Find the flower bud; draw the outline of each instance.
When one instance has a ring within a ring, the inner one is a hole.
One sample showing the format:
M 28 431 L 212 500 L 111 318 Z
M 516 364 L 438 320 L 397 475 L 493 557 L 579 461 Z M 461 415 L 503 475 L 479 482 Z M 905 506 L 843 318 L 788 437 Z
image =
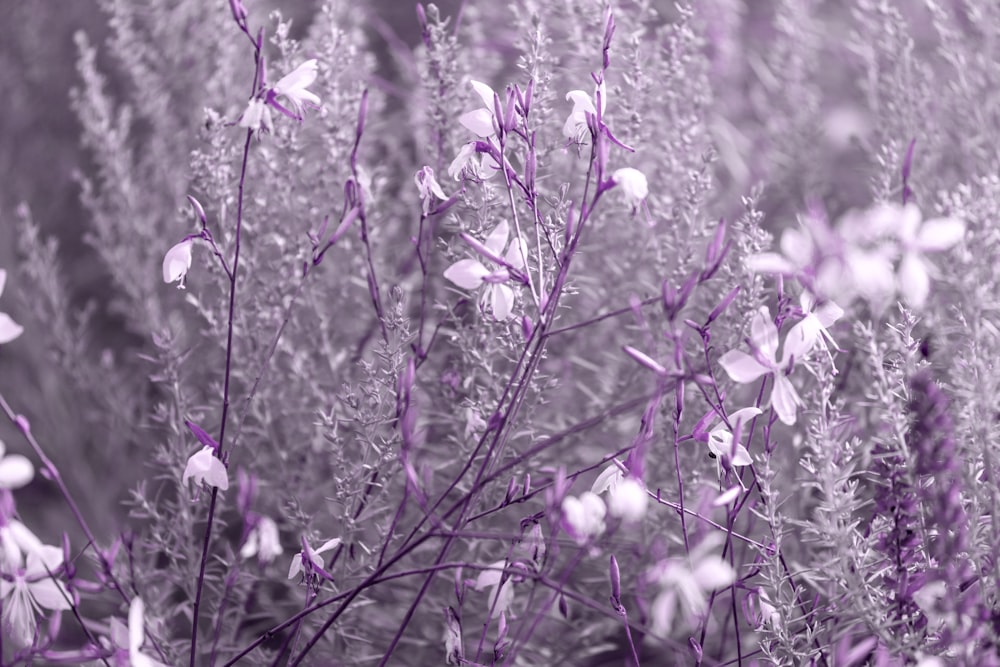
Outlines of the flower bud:
M 621 595 L 620 576 L 619 566 L 613 553 L 610 557 L 610 564 L 609 571 L 612 593 L 612 601 L 617 604 L 620 604 Z

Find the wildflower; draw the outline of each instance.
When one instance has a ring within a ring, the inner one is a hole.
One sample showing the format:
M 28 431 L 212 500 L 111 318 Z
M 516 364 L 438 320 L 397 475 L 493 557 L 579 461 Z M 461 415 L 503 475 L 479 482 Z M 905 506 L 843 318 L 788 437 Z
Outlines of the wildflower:
M 508 610 L 513 600 L 513 578 L 508 575 L 501 585 L 501 581 L 504 577 L 504 571 L 507 565 L 506 560 L 500 560 L 491 564 L 479 574 L 474 585 L 475 590 L 480 591 L 486 588 L 490 588 L 491 592 L 488 599 L 488 607 L 492 618 L 496 618 Z
M 573 102 L 573 109 L 564 124 L 563 133 L 567 138 L 577 143 L 584 143 L 586 138 L 590 135 L 590 126 L 588 120 L 588 114 L 596 119 L 604 116 L 607 98 L 605 85 L 603 81 L 595 87 L 594 99 L 583 90 L 574 90 L 567 93 L 566 99 Z M 598 114 L 595 101 L 600 99 L 600 114 Z
M 246 108 L 239 118 L 238 125 L 259 133 L 273 133 L 274 128 L 271 112 L 264 99 L 258 97 L 250 100 Z
M 12 318 L 5 313 L 0 312 L 0 344 L 8 343 L 19 337 L 23 332 L 23 327 L 14 322 Z M 0 295 L 2 295 L 6 281 L 6 271 L 0 268 Z
M 114 655 L 116 665 L 123 667 L 167 667 L 163 664 L 142 653 L 141 648 L 145 640 L 144 629 L 144 604 L 140 597 L 134 597 L 130 605 L 127 630 L 118 619 L 112 618 L 110 622 L 111 640 L 116 650 Z
M 5 443 L 0 439 L 0 489 L 12 490 L 26 486 L 34 477 L 34 468 L 30 461 L 25 456 L 14 454 L 5 456 Z
M 621 480 L 613 492 L 609 493 L 608 510 L 611 515 L 620 518 L 627 523 L 635 522 L 641 519 L 644 515 L 648 506 L 649 499 L 646 490 L 641 481 L 633 476 L 628 476 Z
M 820 301 L 804 290 L 800 296 L 800 305 L 805 316 L 802 322 L 802 326 L 793 330 L 802 338 L 796 345 L 806 351 L 810 350 L 814 345 L 818 345 L 829 352 L 828 342 L 835 349 L 839 349 L 827 329 L 843 316 L 844 310 L 831 300 Z
M 342 539 L 338 537 L 329 540 L 317 549 L 313 549 L 303 540 L 305 548 L 296 555 L 291 562 L 288 575 L 288 579 L 292 579 L 302 572 L 304 564 L 306 565 L 306 574 L 308 575 L 317 570 L 322 571 L 325 566 L 323 558 L 319 555 L 337 547 L 342 543 Z
M 508 266 L 519 271 L 524 265 L 523 256 L 526 251 L 522 240 L 516 238 L 508 248 L 509 224 L 502 220 L 490 234 L 483 245 L 488 252 L 499 258 L 506 247 L 507 251 L 501 258 L 506 265 L 493 271 L 477 259 L 463 259 L 452 264 L 444 273 L 444 277 L 459 287 L 469 290 L 475 290 L 485 285 L 480 304 L 489 304 L 495 320 L 502 321 L 508 319 L 512 313 L 515 295 L 511 287 L 505 284 L 509 279 Z
M 711 453 L 717 458 L 728 457 L 732 466 L 746 466 L 751 464 L 752 460 L 745 446 L 739 442 L 733 445 L 734 434 L 724 422 L 717 425 L 710 432 L 704 430 L 719 417 L 713 409 L 696 425 L 694 435 L 695 439 L 706 443 Z M 746 424 L 754 417 L 762 413 L 761 409 L 754 407 L 749 407 L 735 411 L 728 416 L 728 422 L 735 428 L 738 423 Z
M 641 206 L 648 195 L 648 184 L 645 175 L 639 170 L 629 167 L 617 169 L 612 175 L 612 180 L 621 187 L 624 194 L 627 205 L 634 210 Z
M 592 486 L 591 493 L 598 495 L 606 491 L 608 495 L 607 510 L 613 516 L 621 518 L 626 522 L 633 522 L 642 518 L 648 506 L 648 496 L 646 490 L 641 481 L 632 476 L 626 477 L 616 463 L 612 464 L 605 468 L 599 475 Z
M 182 241 L 171 248 L 166 254 L 163 261 L 163 280 L 167 283 L 178 282 L 178 288 L 183 290 L 186 275 L 191 267 L 193 258 L 192 253 L 193 239 L 187 238 Z
M 963 239 L 965 231 L 965 222 L 954 218 L 938 218 L 927 220 L 921 224 L 922 214 L 915 204 L 910 203 L 899 209 L 897 234 L 903 254 L 896 277 L 898 289 L 905 302 L 912 308 L 921 309 L 925 303 L 930 289 L 930 278 L 934 271 L 934 266 L 925 258 L 925 253 L 943 251 L 952 247 Z
M 54 578 L 56 573 L 61 567 L 63 562 L 63 549 L 51 546 L 43 546 L 39 549 L 28 553 L 25 568 L 15 568 L 11 581 L 6 578 L 0 579 L 0 597 L 3 607 L 3 624 L 5 632 L 25 645 L 31 644 L 34 639 L 37 621 L 36 617 L 42 613 L 42 608 L 55 611 L 70 609 L 69 595 L 63 584 Z
M 810 325 L 799 322 L 787 335 L 781 360 L 777 360 L 779 335 L 767 307 L 762 307 L 752 319 L 750 344 L 753 349 L 753 356 L 740 351 L 729 351 L 720 358 L 719 362 L 733 380 L 739 383 L 749 383 L 766 374 L 772 375 L 774 381 L 771 397 L 774 409 L 783 424 L 795 424 L 797 406 L 801 404 L 801 400 L 787 375 L 792 369 L 795 360 L 800 359 L 808 352 L 815 340 L 801 331 Z
M 467 169 L 476 180 L 487 180 L 493 177 L 501 168 L 499 162 L 488 152 L 480 153 L 481 157 L 477 160 L 476 142 L 470 142 L 463 145 L 459 153 L 449 166 L 448 174 L 457 181 Z
M 247 559 L 256 555 L 260 563 L 268 564 L 283 553 L 280 541 L 280 535 L 277 525 L 273 519 L 262 515 L 257 519 L 240 551 L 241 558 Z
M 428 215 L 433 200 L 432 196 L 442 201 L 447 199 L 447 196 L 442 189 L 435 177 L 434 170 L 428 166 L 424 166 L 414 175 L 414 181 L 418 189 L 422 202 L 424 216 Z
M 653 568 L 651 579 L 662 588 L 650 607 L 653 632 L 665 637 L 675 625 L 674 621 L 678 608 L 684 615 L 683 621 L 694 621 L 708 610 L 707 597 L 712 591 L 727 587 L 736 582 L 736 573 L 728 563 L 717 555 L 709 553 L 718 545 L 718 539 L 706 538 L 684 558 L 670 558 Z
M 579 544 L 583 544 L 593 537 L 599 536 L 605 529 L 604 519 L 606 514 L 606 507 L 602 499 L 593 492 L 585 492 L 580 497 L 568 496 L 562 502 L 562 526 Z
M 306 88 L 317 79 L 318 69 L 318 63 L 316 59 L 310 59 L 301 64 L 291 72 L 280 79 L 271 90 L 268 96 L 268 101 L 280 111 L 297 120 L 302 120 L 304 107 L 308 105 L 315 108 L 319 107 L 321 103 L 320 98 Z M 280 96 L 285 98 L 294 111 L 294 115 L 290 113 L 283 107 L 275 102 L 275 98 Z
M 189 458 L 182 479 L 182 484 L 187 484 L 188 480 L 193 478 L 197 486 L 206 483 L 212 487 L 216 487 L 224 491 L 228 489 L 228 472 L 222 461 L 215 456 L 213 447 L 205 446 Z
M 470 83 L 483 102 L 483 108 L 464 113 L 459 118 L 459 122 L 467 129 L 474 134 L 485 139 L 495 136 L 500 120 L 495 125 L 494 110 L 494 99 L 495 93 L 491 87 L 481 82 L 473 80 Z

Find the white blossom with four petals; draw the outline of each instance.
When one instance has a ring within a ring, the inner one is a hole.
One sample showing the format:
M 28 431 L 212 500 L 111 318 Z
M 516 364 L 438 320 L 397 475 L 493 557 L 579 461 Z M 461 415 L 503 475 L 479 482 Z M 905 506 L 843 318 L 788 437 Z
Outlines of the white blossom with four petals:
M 261 564 L 268 564 L 283 553 L 278 526 L 274 520 L 265 516 L 260 516 L 249 533 L 245 542 L 241 548 L 240 553 L 242 558 L 247 559 L 256 556 Z
M 803 358 L 815 343 L 817 337 L 807 335 L 808 324 L 803 321 L 796 324 L 786 337 L 780 362 L 777 357 L 779 342 L 779 334 L 767 307 L 761 307 L 751 321 L 751 344 L 754 349 L 753 355 L 737 350 L 729 351 L 720 358 L 719 363 L 733 380 L 743 384 L 755 381 L 762 376 L 769 374 L 773 376 L 772 405 L 782 423 L 790 425 L 795 423 L 797 407 L 801 404 L 801 400 L 787 375 L 795 361 Z
M 301 64 L 278 81 L 271 90 L 275 96 L 284 97 L 292 108 L 296 116 L 301 120 L 305 105 L 317 108 L 322 104 L 319 97 L 307 89 L 316 79 L 318 74 L 318 60 L 310 59 Z
M 3 632 L 24 645 L 30 645 L 34 639 L 37 623 L 37 617 L 43 614 L 43 610 L 62 611 L 70 608 L 69 595 L 63 583 L 53 576 L 63 564 L 63 551 L 57 547 L 44 545 L 27 553 L 25 566 L 16 568 L 9 574 L 12 580 L 0 579 L 0 596 L 3 606 Z
M 485 286 L 481 299 L 481 304 L 489 304 L 494 318 L 500 321 L 509 319 L 512 314 L 515 298 L 514 290 L 505 283 L 509 281 L 509 272 L 505 265 L 492 269 L 478 259 L 462 259 L 451 265 L 444 273 L 444 277 L 462 289 L 477 290 Z M 515 239 L 508 248 L 509 226 L 506 221 L 501 221 L 489 235 L 483 245 L 492 254 L 503 259 L 506 264 L 517 270 L 523 269 L 526 250 L 524 242 L 520 239 Z
M 329 540 L 315 550 L 306 543 L 306 551 L 300 551 L 294 556 L 289 568 L 288 579 L 292 579 L 303 571 L 303 559 L 305 558 L 313 565 L 320 568 L 325 568 L 324 560 L 320 554 L 327 552 L 337 547 L 342 543 L 342 539 L 338 537 Z
M 193 245 L 193 239 L 187 238 L 169 249 L 164 258 L 162 268 L 164 283 L 178 282 L 178 288 L 183 290 L 186 276 L 191 267 L 193 259 L 192 249 Z
M 666 559 L 653 568 L 650 579 L 661 588 L 650 609 L 651 627 L 655 634 L 666 638 L 677 625 L 697 623 L 708 610 L 707 598 L 711 592 L 731 585 L 737 580 L 736 572 L 725 560 L 712 552 L 721 541 L 711 535 L 692 549 L 688 557 Z M 678 624 L 675 619 L 679 610 L 684 616 Z
M 648 183 L 644 174 L 637 169 L 630 167 L 617 169 L 612 175 L 612 180 L 621 188 L 627 205 L 634 210 L 641 206 L 648 195 Z
M 196 485 L 199 486 L 204 483 L 224 491 L 228 489 L 229 483 L 227 469 L 220 459 L 215 456 L 213 447 L 205 446 L 189 458 L 182 479 L 182 484 L 186 485 L 189 479 L 193 479 Z
M 607 99 L 606 88 L 603 80 L 595 89 L 593 96 L 582 90 L 574 90 L 567 93 L 566 100 L 573 102 L 573 109 L 564 124 L 563 135 L 574 142 L 584 144 L 590 135 L 590 127 L 587 120 L 587 114 L 597 117 L 597 99 L 600 99 L 601 118 L 605 114 Z
M 579 544 L 583 544 L 592 538 L 598 536 L 604 532 L 607 509 L 603 500 L 595 493 L 587 491 L 579 497 L 567 496 L 562 503 L 562 524 L 564 528 Z
M 945 217 L 931 219 L 921 222 L 923 216 L 915 204 L 910 203 L 899 209 L 899 222 L 896 233 L 900 243 L 902 256 L 896 275 L 897 288 L 907 305 L 918 310 L 923 308 L 930 291 L 930 280 L 936 270 L 926 257 L 926 253 L 945 251 L 956 245 L 963 239 L 966 227 L 964 222 L 955 218 Z

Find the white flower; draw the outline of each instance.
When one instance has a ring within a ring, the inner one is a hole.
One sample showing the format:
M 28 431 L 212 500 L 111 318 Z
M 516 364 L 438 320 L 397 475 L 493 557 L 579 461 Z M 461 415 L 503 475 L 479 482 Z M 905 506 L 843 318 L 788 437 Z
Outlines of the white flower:
M 489 85 L 473 80 L 469 82 L 483 103 L 483 107 L 463 114 L 459 118 L 459 122 L 472 133 L 484 139 L 494 136 L 496 132 L 494 125 L 494 91 Z
M 844 315 L 844 310 L 830 300 L 820 301 L 804 290 L 800 296 L 800 306 L 805 315 L 801 326 L 789 331 L 789 337 L 794 332 L 796 336 L 800 336 L 801 340 L 794 345 L 801 350 L 799 354 L 804 354 L 816 344 L 829 353 L 828 343 L 835 349 L 839 349 L 831 335 L 827 330 L 831 326 Z M 786 345 L 790 344 L 786 337 Z
M 428 215 L 434 197 L 442 201 L 447 199 L 447 196 L 442 189 L 435 177 L 434 170 L 428 166 L 424 166 L 414 175 L 414 181 L 418 189 L 422 202 L 424 216 Z
M 342 539 L 338 537 L 327 541 L 321 546 L 315 550 L 306 543 L 307 554 L 302 551 L 298 552 L 291 562 L 288 575 L 288 579 L 292 579 L 303 571 L 303 558 L 306 558 L 314 566 L 320 568 L 325 568 L 324 559 L 319 555 L 335 548 L 341 544 Z
M 63 584 L 54 578 L 49 572 L 55 573 L 63 564 L 63 553 L 61 549 L 53 546 L 43 546 L 39 549 L 28 553 L 26 568 L 16 568 L 12 575 L 13 580 L 0 579 L 0 596 L 3 600 L 3 628 L 5 633 L 27 646 L 33 642 L 38 615 L 42 614 L 42 608 L 55 611 L 70 609 L 69 595 Z
M 303 109 L 306 104 L 318 108 L 321 103 L 320 98 L 306 88 L 317 79 L 318 69 L 318 63 L 316 59 L 310 59 L 301 64 L 294 70 L 280 79 L 272 89 L 274 95 L 284 97 L 293 109 L 298 120 L 302 119 Z
M 467 169 L 476 180 L 487 180 L 493 177 L 501 168 L 498 162 L 490 153 L 483 152 L 477 160 L 476 142 L 470 142 L 463 145 L 459 153 L 449 166 L 447 171 L 449 175 L 456 180 L 460 179 L 463 172 Z
M 178 282 L 178 288 L 183 289 L 186 274 L 190 270 L 193 258 L 192 254 L 193 240 L 189 238 L 173 246 L 165 255 L 162 268 L 163 272 L 163 280 L 167 283 Z
M 621 187 L 625 197 L 626 202 L 633 210 L 640 206 L 648 195 L 648 183 L 644 174 L 638 170 L 630 167 L 626 167 L 616 170 L 612 175 L 612 180 Z
M 707 443 L 711 452 L 719 459 L 725 456 L 730 458 L 730 464 L 734 466 L 746 466 L 751 464 L 752 460 L 746 448 L 742 443 L 736 443 L 735 452 L 733 446 L 733 434 L 723 421 L 710 431 L 707 435 Z M 728 416 L 729 423 L 735 428 L 737 423 L 742 423 L 744 427 L 743 434 L 747 432 L 746 428 L 752 418 L 763 413 L 759 408 L 749 407 L 734 412 Z
M 189 479 L 194 479 L 196 486 L 205 483 L 224 491 L 228 489 L 229 484 L 228 477 L 228 472 L 222 461 L 215 456 L 213 447 L 205 446 L 189 458 L 182 479 L 182 484 L 186 485 Z
M 810 326 L 803 321 L 796 324 L 786 337 L 781 360 L 777 360 L 779 335 L 767 307 L 762 307 L 751 320 L 751 343 L 754 350 L 753 357 L 741 351 L 729 351 L 720 358 L 719 362 L 733 380 L 743 384 L 751 382 L 766 374 L 772 374 L 774 382 L 771 397 L 774 409 L 783 423 L 791 425 L 795 423 L 797 406 L 802 402 L 787 375 L 794 360 L 801 360 L 815 342 L 815 337 L 808 336 L 801 330 Z
M 599 93 L 602 118 L 604 116 L 607 98 L 605 85 L 603 81 L 595 89 L 593 100 L 589 94 L 581 90 L 574 90 L 567 93 L 566 99 L 573 102 L 573 109 L 564 124 L 563 135 L 577 143 L 584 143 L 590 135 L 590 131 L 587 120 L 587 114 L 598 116 L 595 102 Z
M 34 471 L 32 463 L 25 456 L 14 454 L 5 456 L 5 443 L 0 439 L 0 489 L 17 489 L 25 486 L 33 479 Z
M 710 553 L 718 543 L 717 539 L 707 538 L 692 550 L 688 558 L 671 558 L 657 565 L 652 572 L 652 581 L 661 587 L 661 592 L 654 600 L 650 610 L 653 633 L 666 637 L 675 626 L 675 618 L 678 607 L 684 615 L 682 623 L 698 620 L 708 610 L 707 597 L 712 591 L 729 586 L 736 580 L 736 573 L 728 563 L 718 556 Z
M 930 290 L 930 279 L 934 270 L 933 265 L 925 258 L 924 253 L 944 251 L 959 243 L 964 236 L 966 227 L 963 221 L 953 218 L 938 218 L 927 220 L 921 224 L 922 214 L 915 204 L 909 203 L 899 211 L 897 233 L 903 254 L 896 277 L 899 292 L 907 304 L 914 309 L 921 309 L 925 303 Z
M 626 522 L 635 522 L 643 517 L 648 506 L 648 496 L 645 488 L 640 481 L 633 477 L 626 477 L 618 465 L 612 462 L 598 476 L 591 488 L 591 493 L 598 495 L 606 491 L 608 492 L 607 510 L 613 516 L 621 518 Z
M 250 100 L 246 108 L 239 118 L 238 125 L 260 133 L 273 133 L 274 128 L 271 112 L 264 99 L 259 98 L 255 98 Z
M 476 290 L 485 285 L 480 304 L 489 304 L 491 310 L 495 319 L 503 321 L 511 317 L 515 298 L 513 289 L 505 284 L 509 279 L 509 271 L 504 265 L 493 271 L 477 259 L 464 259 L 456 262 L 446 269 L 443 276 L 456 285 L 467 290 Z M 509 234 L 509 227 L 507 221 L 501 221 L 489 235 L 483 245 L 493 255 L 500 257 L 507 245 Z M 520 270 L 524 265 L 523 258 L 526 251 L 523 241 L 515 239 L 502 257 L 504 262 L 515 269 Z
M 606 514 L 606 508 L 602 499 L 594 493 L 587 491 L 578 498 L 573 496 L 567 496 L 562 502 L 562 524 L 565 530 L 580 544 L 584 544 L 591 538 L 600 535 L 605 529 L 604 518 Z
M 141 647 L 145 640 L 144 625 L 144 604 L 140 597 L 134 597 L 130 605 L 127 630 L 118 619 L 112 618 L 110 622 L 111 640 L 117 650 L 115 656 L 117 665 L 121 657 L 128 661 L 120 663 L 129 667 L 167 667 L 162 663 L 155 660 L 142 652 Z
M 241 557 L 245 559 L 257 556 L 260 563 L 268 564 L 283 553 L 280 541 L 280 535 L 277 525 L 274 520 L 265 516 L 261 516 L 251 530 L 240 552 Z
M 0 312 L 0 344 L 8 343 L 19 337 L 23 332 L 23 328 L 19 325 L 6 313 Z M 2 295 L 6 281 L 6 271 L 0 268 L 0 295 Z
M 639 480 L 632 476 L 628 476 L 621 480 L 609 494 L 608 510 L 611 515 L 620 518 L 627 523 L 635 522 L 641 519 L 644 515 L 648 506 L 649 498 L 645 488 Z
M 502 585 L 500 583 L 504 576 L 506 561 L 500 560 L 491 564 L 479 574 L 474 586 L 475 590 L 480 591 L 486 588 L 490 588 L 491 592 L 488 599 L 487 607 L 491 612 L 491 618 L 496 618 L 507 611 L 513 600 L 513 577 L 508 575 Z

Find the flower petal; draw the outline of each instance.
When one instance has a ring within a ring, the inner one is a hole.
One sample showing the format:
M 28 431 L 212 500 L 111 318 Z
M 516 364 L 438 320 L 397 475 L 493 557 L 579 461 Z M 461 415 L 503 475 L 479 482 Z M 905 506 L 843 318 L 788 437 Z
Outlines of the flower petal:
M 31 462 L 26 457 L 19 455 L 11 455 L 0 459 L 0 489 L 16 489 L 27 485 L 33 479 L 34 473 L 34 468 Z
M 731 378 L 738 383 L 749 383 L 770 372 L 770 370 L 759 363 L 756 359 L 741 351 L 734 351 L 726 352 L 719 360 L 719 363 Z
M 587 112 L 596 115 L 596 108 L 590 95 L 582 90 L 574 90 L 567 93 L 566 99 L 573 102 L 574 112 L 579 111 Z
M 0 313 L 0 344 L 6 344 L 18 338 L 23 332 L 23 328 L 15 322 L 10 316 L 5 313 Z
M 444 277 L 459 287 L 468 290 L 473 290 L 479 288 L 483 283 L 483 279 L 491 273 L 482 263 L 475 259 L 464 259 L 456 262 L 444 271 Z
M 615 464 L 611 462 L 598 476 L 595 480 L 591 489 L 591 493 L 598 495 L 607 490 L 614 491 L 618 484 L 623 478 L 623 474 L 620 468 Z
M 510 317 L 513 310 L 514 302 L 514 292 L 509 286 L 502 284 L 491 285 L 491 308 L 495 319 L 499 321 L 505 321 Z
M 481 99 L 482 99 L 484 107 L 492 114 L 494 107 L 494 97 L 495 93 L 493 89 L 488 85 L 479 81 L 474 80 L 470 80 L 470 84 Z
M 498 257 L 503 254 L 504 248 L 506 247 L 509 236 L 509 225 L 506 220 L 502 221 L 493 229 L 484 242 L 484 246 L 492 253 Z
M 31 595 L 40 606 L 50 610 L 66 610 L 71 608 L 68 593 L 62 583 L 49 578 L 45 578 L 28 584 Z
M 930 290 L 930 281 L 925 261 L 918 254 L 910 252 L 905 255 L 899 267 L 898 280 L 898 288 L 905 302 L 911 307 L 918 310 L 924 306 Z
M 766 360 L 776 363 L 776 357 L 779 337 L 778 332 L 767 307 L 761 307 L 751 320 L 751 340 Z
M 717 556 L 709 556 L 696 563 L 693 571 L 694 579 L 703 591 L 710 591 L 729 586 L 736 580 L 736 573 L 729 564 Z
M 498 585 L 502 577 L 504 568 L 506 567 L 506 560 L 492 562 L 486 569 L 482 570 L 478 576 L 474 585 L 475 590 L 480 591 L 487 587 L 494 587 Z
M 513 241 L 502 259 L 515 269 L 522 269 L 525 264 L 523 259 L 527 257 L 528 251 L 527 246 L 525 242 L 521 237 Z
M 937 218 L 925 221 L 920 230 L 915 243 L 923 252 L 943 251 L 955 245 L 963 239 L 967 227 L 963 221 L 953 218 Z
M 3 293 L 6 282 L 7 274 L 6 270 L 0 268 L 0 295 L 4 294 Z
M 493 136 L 495 132 L 493 125 L 493 114 L 485 109 L 478 109 L 462 114 L 459 118 L 460 124 L 473 133 L 482 138 L 487 138 Z
M 774 409 L 783 423 L 787 425 L 791 425 L 795 423 L 797 406 L 801 404 L 801 400 L 790 380 L 782 374 L 776 373 L 774 377 L 774 387 L 772 391 L 772 401 Z
M 140 596 L 135 596 L 132 601 L 129 608 L 128 621 L 128 645 L 130 654 L 136 653 L 140 650 L 144 640 L 144 604 Z

